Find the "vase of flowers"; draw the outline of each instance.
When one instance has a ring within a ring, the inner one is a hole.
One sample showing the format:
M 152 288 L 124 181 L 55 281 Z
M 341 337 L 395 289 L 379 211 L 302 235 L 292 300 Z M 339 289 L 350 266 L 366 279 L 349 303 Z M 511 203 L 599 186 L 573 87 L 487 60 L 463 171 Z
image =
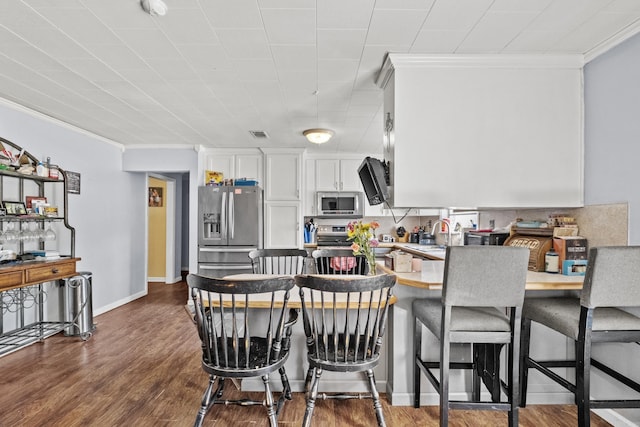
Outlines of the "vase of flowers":
M 352 241 L 351 249 L 352 249 L 354 255 L 364 255 L 366 258 L 369 265 L 369 275 L 376 275 L 376 268 L 374 248 L 378 246 L 379 242 L 375 234 L 375 230 L 379 227 L 379 223 L 375 221 L 369 223 L 365 223 L 360 220 L 349 223 L 347 227 L 348 240 Z

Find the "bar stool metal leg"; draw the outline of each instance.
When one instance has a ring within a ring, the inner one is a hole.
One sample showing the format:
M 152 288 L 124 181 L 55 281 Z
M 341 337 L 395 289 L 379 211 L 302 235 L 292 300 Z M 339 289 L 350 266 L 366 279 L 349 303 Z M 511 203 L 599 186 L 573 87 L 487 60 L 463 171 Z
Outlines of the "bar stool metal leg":
M 420 383 L 421 377 L 420 366 L 418 361 L 421 360 L 422 333 L 421 328 L 421 322 L 416 318 L 414 318 L 414 361 L 413 365 L 414 371 L 414 408 L 420 408 Z

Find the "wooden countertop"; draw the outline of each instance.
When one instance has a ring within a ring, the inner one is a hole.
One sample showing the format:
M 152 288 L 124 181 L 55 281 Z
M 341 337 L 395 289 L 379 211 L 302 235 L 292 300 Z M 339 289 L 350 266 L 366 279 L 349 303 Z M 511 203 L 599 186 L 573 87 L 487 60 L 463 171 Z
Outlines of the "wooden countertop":
M 27 261 L 16 263 L 7 264 L 0 267 L 0 291 L 4 291 L 54 280 L 66 278 L 76 275 L 76 264 L 81 258 L 62 257 L 56 260 L 38 261 Z
M 381 262 L 376 263 L 378 270 L 396 275 L 398 284 L 426 289 L 442 289 L 442 284 L 444 269 L 444 260 L 423 263 L 423 271 L 407 273 L 395 272 L 389 269 Z M 540 272 L 534 272 L 530 271 L 527 273 L 526 290 L 580 290 L 583 284 L 584 276 L 569 276 Z
M 433 248 L 428 246 L 424 246 L 413 243 L 403 243 L 395 242 L 393 243 L 380 243 L 380 247 L 387 247 L 401 250 L 426 260 L 431 260 L 430 264 L 434 271 L 428 271 L 405 273 L 399 273 L 387 268 L 381 260 L 377 262 L 377 270 L 397 275 L 397 283 L 403 285 L 427 289 L 442 289 L 444 258 L 444 249 Z M 526 290 L 581 290 L 585 276 L 567 276 L 560 274 L 556 274 L 528 271 L 527 276 Z M 305 244 L 305 248 L 315 248 L 317 244 Z

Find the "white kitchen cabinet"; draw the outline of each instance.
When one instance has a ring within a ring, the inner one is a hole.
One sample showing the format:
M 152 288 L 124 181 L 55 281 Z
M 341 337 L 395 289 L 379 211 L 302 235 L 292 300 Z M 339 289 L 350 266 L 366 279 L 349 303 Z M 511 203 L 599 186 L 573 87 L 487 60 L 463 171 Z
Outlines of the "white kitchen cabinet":
M 204 165 L 204 169 L 221 172 L 223 173 L 225 179 L 233 178 L 231 179 L 245 178 L 258 180 L 260 186 L 263 186 L 263 155 L 261 151 L 257 150 L 235 150 L 231 152 L 228 150 L 217 150 L 208 150 L 205 152 Z
M 299 248 L 303 246 L 302 225 L 302 160 L 303 150 L 296 151 L 291 149 L 263 149 L 265 161 L 265 184 L 264 188 L 265 202 L 264 248 Z
M 234 176 L 234 154 L 227 154 L 212 152 L 207 152 L 205 155 L 204 169 L 207 170 L 221 172 L 225 179 L 230 178 Z
M 303 212 L 305 216 L 314 216 L 317 214 L 316 199 L 316 184 L 315 169 L 316 163 L 315 159 L 306 158 L 304 161 L 303 175 L 304 173 L 303 200 Z
M 301 202 L 271 201 L 267 201 L 265 204 L 264 248 L 295 248 L 302 247 L 301 206 Z
M 340 160 L 340 175 L 341 191 L 362 191 L 362 187 L 358 173 L 358 168 L 362 162 L 364 157 L 356 159 L 344 159 Z
M 269 150 L 265 155 L 265 200 L 270 201 L 301 201 L 301 173 L 302 153 L 291 153 L 292 150 L 279 152 Z
M 357 173 L 357 169 L 362 161 L 362 159 L 317 159 L 315 163 L 315 173 L 316 191 L 362 191 L 361 184 Z
M 391 204 L 395 207 L 482 208 L 576 207 L 583 206 L 583 59 L 580 55 L 419 55 L 389 54 L 385 61 L 377 82 L 384 91 L 384 157 L 389 161 L 392 192 Z
M 261 154 L 254 154 L 236 155 L 234 161 L 235 170 L 234 173 L 234 178 L 238 178 L 257 179 L 262 187 L 263 184 L 262 179 L 263 159 L 263 155 Z

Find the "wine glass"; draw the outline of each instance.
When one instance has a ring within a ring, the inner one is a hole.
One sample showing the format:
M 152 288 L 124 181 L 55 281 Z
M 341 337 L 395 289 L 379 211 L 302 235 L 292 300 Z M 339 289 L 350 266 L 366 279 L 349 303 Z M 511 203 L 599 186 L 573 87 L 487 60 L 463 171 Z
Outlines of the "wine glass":
M 9 222 L 7 226 L 7 230 L 4 234 L 4 238 L 6 243 L 15 243 L 19 241 L 20 239 L 20 233 L 14 229 L 14 225 L 13 222 Z
M 38 242 L 39 240 L 40 234 L 38 228 L 37 229 L 38 225 L 35 221 L 30 223 L 29 224 L 29 228 L 27 238 L 28 236 L 28 241 L 33 242 Z
M 51 223 L 49 223 L 49 225 L 45 233 L 44 234 L 44 240 L 47 241 L 54 241 L 57 237 L 55 232 L 51 227 Z

